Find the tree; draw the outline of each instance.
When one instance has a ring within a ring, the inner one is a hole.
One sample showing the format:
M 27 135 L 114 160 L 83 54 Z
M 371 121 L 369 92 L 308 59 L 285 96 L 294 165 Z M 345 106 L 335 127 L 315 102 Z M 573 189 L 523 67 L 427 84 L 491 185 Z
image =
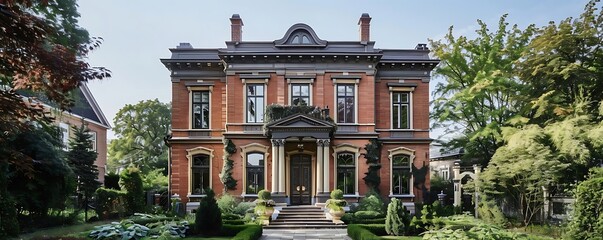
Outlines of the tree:
M 82 124 L 78 127 L 73 124 L 72 129 L 74 133 L 73 137 L 69 142 L 69 150 L 67 157 L 69 164 L 73 170 L 74 173 L 77 180 L 78 194 L 78 200 L 81 194 L 84 206 L 85 214 L 85 219 L 87 220 L 88 205 L 89 200 L 100 186 L 100 182 L 97 180 L 98 176 L 98 167 L 94 164 L 98 154 L 92 150 L 92 137 L 89 130 L 82 119 Z
M 145 173 L 157 168 L 167 169 L 168 151 L 163 139 L 169 132 L 171 120 L 170 104 L 161 103 L 158 99 L 151 100 L 141 101 L 135 105 L 128 104 L 118 111 L 114 120 L 114 132 L 118 138 L 110 142 L 109 147 L 109 164 L 115 167 L 133 164 L 137 166 Z
M 195 225 L 197 230 L 202 234 L 207 236 L 211 236 L 221 231 L 222 225 L 222 219 L 220 209 L 215 199 L 215 195 L 213 189 L 207 188 L 209 189 L 205 189 L 207 195 L 201 199 L 200 204 L 196 212 L 196 216 Z
M 520 129 L 514 128 L 504 128 L 503 134 L 506 144 L 498 149 L 494 155 L 490 164 L 480 176 L 477 184 L 486 194 L 498 196 L 498 198 L 507 198 L 512 206 L 519 210 L 521 219 L 525 225 L 529 224 L 544 204 L 543 193 L 543 188 L 548 186 L 560 180 L 562 171 L 569 165 L 560 161 L 561 157 L 556 155 L 554 147 L 551 143 L 551 137 L 547 135 L 546 130 L 536 125 L 528 125 Z
M 129 214 L 140 213 L 144 211 L 145 205 L 145 199 L 143 185 L 143 181 L 139 169 L 134 167 L 129 167 L 121 173 L 119 183 L 122 190 L 126 191 L 125 197 L 125 201 L 127 206 L 127 211 Z
M 405 227 L 400 215 L 401 212 L 404 211 L 401 202 L 396 198 L 392 198 L 390 203 L 388 205 L 385 226 L 386 234 L 398 236 L 404 234 Z
M 429 40 L 435 56 L 442 60 L 434 72 L 435 76 L 442 77 L 444 81 L 435 86 L 433 105 L 432 118 L 436 120 L 434 127 L 443 127 L 447 134 L 454 134 L 453 140 L 446 144 L 448 148 L 464 148 L 466 153 L 463 159 L 477 159 L 477 163 L 486 165 L 498 147 L 502 146 L 501 128 L 518 113 L 522 110 L 525 104 L 522 92 L 526 91 L 525 87 L 518 81 L 514 72 L 514 63 L 520 59 L 534 32 L 534 26 L 530 26 L 524 30 L 520 30 L 515 24 L 510 30 L 506 21 L 507 15 L 503 15 L 500 19 L 496 32 L 490 32 L 486 24 L 478 19 L 480 27 L 476 32 L 478 36 L 474 39 L 470 40 L 463 36 L 457 38 L 453 36 L 452 26 L 443 40 L 437 41 Z
M 19 173 L 25 173 L 28 179 L 41 176 L 34 174 L 35 164 L 34 157 L 25 154 L 13 146 L 11 141 L 23 133 L 30 131 L 35 125 L 30 122 L 50 123 L 51 119 L 45 113 L 44 106 L 34 98 L 29 98 L 25 101 L 16 91 L 21 90 L 31 90 L 42 94 L 52 101 L 58 103 L 59 109 L 68 109 L 72 102 L 68 96 L 69 91 L 74 89 L 83 82 L 96 79 L 102 79 L 110 76 L 109 71 L 101 67 L 91 67 L 86 61 L 87 54 L 99 47 L 101 39 L 90 37 L 86 30 L 80 27 L 77 20 L 78 16 L 76 0 L 49 0 L 43 1 L 21 0 L 0 0 L 0 45 L 2 49 L 0 53 L 0 156 L 0 188 L 4 201 L 11 198 L 6 194 L 8 171 L 18 170 Z M 0 209 L 1 223 L 15 222 L 12 205 L 3 205 Z
M 223 141 L 224 145 L 223 166 L 222 172 L 219 174 L 220 180 L 224 186 L 223 192 L 225 193 L 229 190 L 232 190 L 236 188 L 237 181 L 232 177 L 232 173 L 234 161 L 229 157 L 236 152 L 236 147 L 231 140 L 225 138 Z

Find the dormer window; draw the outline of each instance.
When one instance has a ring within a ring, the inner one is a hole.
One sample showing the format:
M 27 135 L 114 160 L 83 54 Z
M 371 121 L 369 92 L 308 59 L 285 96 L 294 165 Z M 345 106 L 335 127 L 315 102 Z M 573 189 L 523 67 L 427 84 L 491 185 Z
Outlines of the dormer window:
M 308 33 L 299 32 L 297 33 L 295 33 L 291 39 L 290 44 L 312 44 L 308 35 L 306 34 Z

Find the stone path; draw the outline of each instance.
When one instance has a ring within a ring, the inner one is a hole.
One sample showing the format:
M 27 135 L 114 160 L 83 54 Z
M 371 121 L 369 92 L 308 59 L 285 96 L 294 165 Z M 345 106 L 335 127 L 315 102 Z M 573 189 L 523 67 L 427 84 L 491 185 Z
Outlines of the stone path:
M 344 240 L 352 240 L 347 235 L 347 229 L 342 229 L 264 229 L 262 237 L 259 239 L 266 240 L 279 240 L 283 239 L 296 240 Z

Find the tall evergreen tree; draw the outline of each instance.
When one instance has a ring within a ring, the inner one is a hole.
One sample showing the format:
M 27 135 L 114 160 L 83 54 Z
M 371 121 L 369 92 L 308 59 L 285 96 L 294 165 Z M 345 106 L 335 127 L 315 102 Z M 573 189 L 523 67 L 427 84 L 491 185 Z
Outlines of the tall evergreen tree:
M 87 219 L 88 204 L 88 200 L 100 186 L 100 184 L 97 179 L 98 173 L 97 167 L 94 163 L 97 157 L 97 153 L 92 150 L 92 142 L 90 132 L 83 122 L 80 127 L 72 126 L 72 128 L 74 135 L 69 144 L 68 161 L 77 178 L 79 191 L 78 198 L 82 198 L 85 208 Z

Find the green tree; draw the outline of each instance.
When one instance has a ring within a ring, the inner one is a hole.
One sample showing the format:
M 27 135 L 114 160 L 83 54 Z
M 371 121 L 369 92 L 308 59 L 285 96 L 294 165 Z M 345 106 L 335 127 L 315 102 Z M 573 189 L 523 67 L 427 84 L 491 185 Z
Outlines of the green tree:
M 569 230 L 566 237 L 569 239 L 600 239 L 603 234 L 603 169 L 601 168 L 593 168 L 589 177 L 589 178 L 578 185 L 575 195 L 576 201 L 574 207 L 574 215 L 569 225 Z
M 122 190 L 126 191 L 125 199 L 127 207 L 127 211 L 129 214 L 140 213 L 144 211 L 145 205 L 145 199 L 142 179 L 141 174 L 139 169 L 134 167 L 129 167 L 121 173 L 119 183 Z
M 170 130 L 171 116 L 170 104 L 162 103 L 157 99 L 151 100 L 141 101 L 134 105 L 128 104 L 118 111 L 114 120 L 114 131 L 117 139 L 111 141 L 108 148 L 109 158 L 109 164 L 114 168 L 132 164 L 136 165 L 145 173 L 155 169 L 167 169 L 168 153 L 168 149 L 163 140 Z
M 526 91 L 525 87 L 518 81 L 514 73 L 514 63 L 520 59 L 534 32 L 534 26 L 529 26 L 526 30 L 521 30 L 515 25 L 509 29 L 506 20 L 507 15 L 503 15 L 500 19 L 496 32 L 491 32 L 485 23 L 478 20 L 480 27 L 476 32 L 478 37 L 471 40 L 463 36 L 455 37 L 451 28 L 443 40 L 430 42 L 434 55 L 442 61 L 434 71 L 435 76 L 443 78 L 443 82 L 437 84 L 433 93 L 433 108 L 432 117 L 437 123 L 433 126 L 444 128 L 447 134 L 455 134 L 455 138 L 449 142 L 447 147 L 454 148 L 461 147 L 465 149 L 465 159 L 473 159 L 485 166 L 493 155 L 497 148 L 502 145 L 501 128 L 508 121 L 521 111 L 525 104 L 522 92 Z
M 560 161 L 561 157 L 556 154 L 555 149 L 551 142 L 551 137 L 547 135 L 546 130 L 536 125 L 528 125 L 520 129 L 514 128 L 503 128 L 503 134 L 506 144 L 497 150 L 490 164 L 480 176 L 477 186 L 488 194 L 508 199 L 511 205 L 517 208 L 521 215 L 521 219 L 525 225 L 529 224 L 544 204 L 543 193 L 543 187 L 547 187 L 560 180 L 562 171 L 569 165 Z
M 388 205 L 386 218 L 385 225 L 386 234 L 398 236 L 404 234 L 404 230 L 405 226 L 399 214 L 403 211 L 402 203 L 397 198 L 392 198 L 390 203 Z
M 195 221 L 196 228 L 200 233 L 207 236 L 211 236 L 219 233 L 222 227 L 222 223 L 221 212 L 219 207 L 216 201 L 214 191 L 208 188 L 204 191 L 206 191 L 206 196 L 201 199 L 200 204 L 196 212 L 196 223 Z
M 101 185 L 98 180 L 98 167 L 94 164 L 98 154 L 92 150 L 92 135 L 82 119 L 82 123 L 79 128 L 73 124 L 72 129 L 74 133 L 73 137 L 69 142 L 69 151 L 67 154 L 67 158 L 77 180 L 77 185 L 79 192 L 78 199 L 82 198 L 85 212 L 85 219 L 87 219 L 88 206 L 89 200 L 100 186 Z
M 223 141 L 224 145 L 223 165 L 223 169 L 219 175 L 220 179 L 224 186 L 223 192 L 225 193 L 229 190 L 232 190 L 236 188 L 237 181 L 232 176 L 234 161 L 229 157 L 236 152 L 236 147 L 231 140 L 225 138 Z

